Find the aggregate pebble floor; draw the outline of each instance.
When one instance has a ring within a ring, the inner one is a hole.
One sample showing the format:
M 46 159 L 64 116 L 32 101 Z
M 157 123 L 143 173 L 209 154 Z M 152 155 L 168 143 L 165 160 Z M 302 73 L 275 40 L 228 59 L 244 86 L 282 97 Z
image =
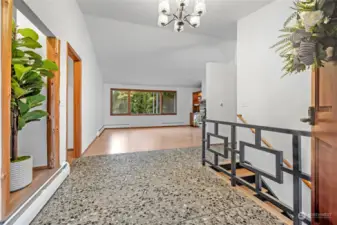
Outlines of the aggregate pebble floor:
M 152 225 L 223 225 L 227 224 L 240 225 L 259 225 L 282 224 L 278 219 L 260 207 L 201 165 L 200 160 L 201 148 L 188 148 L 186 149 L 160 150 L 156 151 L 131 153 L 115 155 L 83 157 L 75 161 L 72 165 L 72 172 L 31 224 L 36 225 L 113 225 L 117 224 L 130 225 L 141 225 L 145 224 Z

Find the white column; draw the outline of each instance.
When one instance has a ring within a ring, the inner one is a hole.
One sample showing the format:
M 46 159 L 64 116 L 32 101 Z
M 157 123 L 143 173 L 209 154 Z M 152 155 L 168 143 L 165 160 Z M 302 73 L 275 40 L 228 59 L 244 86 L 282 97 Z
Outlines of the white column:
M 206 66 L 206 94 L 205 92 L 207 115 L 207 119 L 223 121 L 236 122 L 237 108 L 237 88 L 236 67 L 234 63 L 225 64 L 219 63 L 207 63 Z M 219 134 L 229 137 L 230 135 L 230 127 L 226 126 L 219 126 Z M 207 131 L 214 133 L 213 126 L 209 123 Z M 212 139 L 212 143 L 224 143 L 220 139 L 216 139 Z

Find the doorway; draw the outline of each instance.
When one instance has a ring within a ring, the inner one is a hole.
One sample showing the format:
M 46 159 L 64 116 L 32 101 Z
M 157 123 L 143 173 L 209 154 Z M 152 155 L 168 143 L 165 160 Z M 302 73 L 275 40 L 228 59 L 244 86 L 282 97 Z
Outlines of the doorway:
M 71 45 L 67 42 L 67 105 L 67 154 L 67 161 L 70 165 L 73 161 L 73 160 L 81 156 L 82 149 L 81 148 L 82 139 L 81 124 L 81 106 L 82 100 L 81 95 L 82 79 L 82 63 L 81 59 L 77 53 Z
M 35 31 L 39 34 L 38 42 L 42 45 L 39 53 L 44 58 L 54 61 L 56 65 L 60 68 L 60 42 L 52 32 L 48 28 L 30 9 L 27 5 L 20 1 L 16 1 L 16 7 L 13 6 L 13 0 L 1 0 L 1 71 L 2 75 L 1 80 L 1 124 L 2 135 L 1 144 L 2 148 L 1 171 L 1 201 L 0 222 L 4 221 L 39 189 L 48 179 L 52 177 L 60 166 L 59 157 L 59 86 L 60 70 L 54 71 L 54 77 L 46 79 L 47 86 L 44 94 L 47 98 L 46 105 L 40 105 L 41 109 L 48 112 L 49 116 L 45 120 L 35 124 L 37 129 L 33 129 L 34 131 L 23 133 L 20 139 L 22 142 L 21 146 L 27 147 L 29 140 L 31 146 L 37 144 L 40 148 L 30 147 L 20 153 L 26 154 L 37 153 L 35 158 L 33 163 L 33 176 L 32 183 L 24 188 L 10 193 L 10 189 L 11 135 L 11 85 L 12 33 L 13 18 L 21 28 L 29 28 Z M 40 134 L 39 137 L 44 136 L 41 140 L 32 140 L 32 138 L 27 138 L 28 134 L 35 132 L 38 128 Z

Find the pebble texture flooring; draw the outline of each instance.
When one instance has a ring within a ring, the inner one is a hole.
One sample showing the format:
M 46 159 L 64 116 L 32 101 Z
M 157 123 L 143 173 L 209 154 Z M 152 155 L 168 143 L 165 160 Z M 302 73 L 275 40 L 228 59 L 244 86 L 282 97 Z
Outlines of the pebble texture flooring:
M 281 224 L 276 218 L 234 189 L 206 168 L 201 166 L 200 159 L 201 150 L 197 148 L 165 150 L 103 156 L 83 157 L 75 161 L 72 166 L 72 171 L 70 175 L 31 224 L 36 225 L 76 225 L 87 225 L 91 224 L 104 225 L 114 224 L 137 225 L 147 224 L 152 225 L 223 225 L 227 224 L 240 225 L 252 224 L 256 225 Z

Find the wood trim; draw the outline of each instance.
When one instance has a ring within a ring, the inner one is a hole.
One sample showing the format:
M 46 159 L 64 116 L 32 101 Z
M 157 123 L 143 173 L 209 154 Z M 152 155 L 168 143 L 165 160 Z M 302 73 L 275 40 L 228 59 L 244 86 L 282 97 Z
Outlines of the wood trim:
M 113 89 L 110 89 L 110 115 L 114 114 L 113 113 L 112 106 L 112 95 Z
M 33 167 L 33 170 L 36 171 L 48 169 L 50 169 L 48 165 L 44 166 Z
M 1 220 L 4 220 L 9 209 L 10 185 L 10 141 L 11 126 L 10 122 L 11 118 L 10 104 L 11 98 L 11 77 L 12 39 L 12 20 L 13 0 L 1 0 L 1 13 L 2 17 L 1 30 L 1 55 L 2 89 L 1 96 L 2 100 L 1 105 L 2 112 L 1 116 L 2 130 L 2 155 L 1 188 L 1 214 L 0 216 Z
M 311 213 L 315 213 L 318 211 L 319 207 L 319 202 L 317 198 L 318 194 L 318 189 L 315 184 L 319 183 L 318 182 L 318 178 L 316 168 L 318 168 L 318 162 L 319 164 L 318 156 L 318 152 L 315 150 L 318 149 L 318 141 L 314 134 L 313 136 L 312 134 L 311 141 L 311 179 L 314 185 L 312 185 L 311 196 Z M 319 91 L 319 76 L 320 70 L 321 69 L 317 68 L 312 70 L 311 79 L 311 106 L 318 110 L 319 106 L 319 94 L 315 91 Z M 314 225 L 319 224 L 313 220 L 312 223 Z M 314 132 L 314 130 L 311 131 Z
M 74 61 L 74 155 L 77 159 L 81 156 L 82 148 L 82 61 Z
M 177 112 L 174 113 L 162 113 L 163 111 L 163 107 L 162 109 L 163 103 L 163 92 L 172 92 L 176 94 L 176 99 L 175 104 L 176 112 L 177 110 L 177 91 L 169 90 L 155 90 L 135 89 L 128 89 L 114 88 L 110 88 L 110 116 L 162 116 L 177 115 Z M 132 91 L 145 92 L 159 92 L 160 94 L 160 101 L 159 99 L 160 105 L 160 113 L 158 114 L 132 114 L 131 111 L 131 93 Z M 124 113 L 114 114 L 112 110 L 113 100 L 112 96 L 113 92 L 114 91 L 121 91 L 128 92 L 128 113 Z
M 67 48 L 68 56 L 74 60 L 75 61 L 81 61 L 81 58 L 74 49 L 68 42 L 67 44 Z
M 261 139 L 262 141 L 268 148 L 273 149 L 273 146 L 264 138 Z M 293 167 L 289 161 L 285 159 L 284 158 L 283 162 L 288 168 L 292 169 Z M 245 120 L 241 114 L 238 114 L 237 116 L 244 124 L 248 124 L 249 123 Z M 312 187 L 311 182 L 303 179 L 302 180 L 306 185 L 308 187 L 311 189 Z M 255 132 L 256 132 L 254 128 L 250 128 L 251 132 L 255 134 Z
M 47 58 L 55 62 L 59 68 L 59 70 L 54 72 L 54 76 L 52 79 L 48 79 L 47 84 L 47 110 L 49 114 L 47 121 L 47 161 L 49 169 L 58 168 L 60 165 L 60 160 L 59 155 L 60 149 L 59 145 L 60 139 L 59 129 L 60 117 L 59 102 L 60 104 L 60 40 L 53 37 L 47 37 Z
M 109 88 L 113 90 L 124 91 L 132 91 L 147 92 L 176 92 L 178 91 L 172 90 L 157 90 L 141 89 L 135 89 L 119 88 Z
M 74 49 L 68 42 L 67 45 L 67 56 L 69 56 L 74 62 L 74 102 L 73 100 L 74 108 L 74 122 L 73 120 L 74 126 L 74 156 L 75 158 L 79 158 L 82 154 L 82 99 L 82 62 L 80 57 Z M 68 116 L 68 101 L 67 99 L 66 112 Z M 68 134 L 68 130 L 67 129 L 66 136 Z M 68 62 L 67 64 L 67 69 L 68 67 Z M 67 95 L 68 97 L 68 93 L 67 91 Z M 68 74 L 67 77 L 68 79 Z M 68 125 L 68 120 L 67 123 Z

